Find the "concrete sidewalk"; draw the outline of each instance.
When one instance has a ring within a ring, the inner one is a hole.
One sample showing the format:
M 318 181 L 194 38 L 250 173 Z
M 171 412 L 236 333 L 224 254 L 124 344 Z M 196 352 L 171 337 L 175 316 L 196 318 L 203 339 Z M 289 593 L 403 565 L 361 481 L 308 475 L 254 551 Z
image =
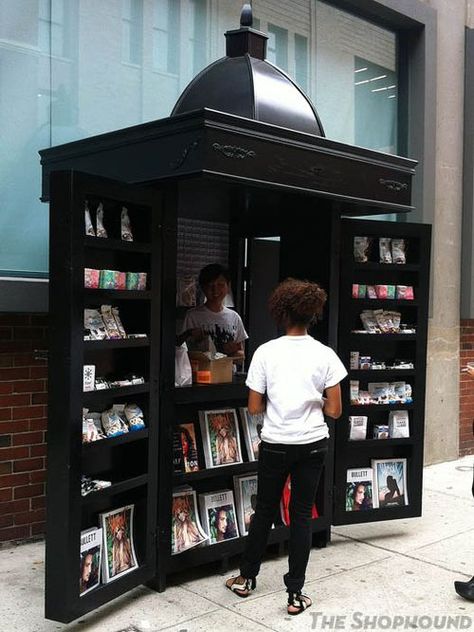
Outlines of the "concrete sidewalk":
M 154 632 L 160 630 L 175 632 L 265 631 L 353 629 L 474 629 L 474 604 L 461 599 L 454 593 L 453 580 L 470 578 L 474 573 L 474 503 L 471 494 L 473 456 L 425 468 L 424 514 L 422 518 L 334 528 L 332 543 L 325 549 L 312 551 L 305 590 L 314 600 L 314 606 L 297 618 L 286 615 L 286 598 L 281 577 L 286 569 L 286 558 L 273 558 L 265 563 L 258 581 L 258 590 L 245 600 L 236 597 L 223 587 L 223 576 L 212 574 L 212 569 L 195 569 L 161 595 L 142 587 L 68 626 L 44 620 L 43 615 L 44 543 L 36 543 L 0 550 L 0 627 L 3 632 L 49 632 L 59 630 L 97 632 Z

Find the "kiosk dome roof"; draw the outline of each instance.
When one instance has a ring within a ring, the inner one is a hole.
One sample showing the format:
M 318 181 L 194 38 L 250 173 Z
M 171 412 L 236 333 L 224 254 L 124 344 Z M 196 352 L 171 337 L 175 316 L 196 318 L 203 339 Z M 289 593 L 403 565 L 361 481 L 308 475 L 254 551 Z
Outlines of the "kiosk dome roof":
M 286 73 L 266 60 L 267 35 L 252 28 L 252 16 L 251 7 L 247 3 L 241 13 L 241 29 L 226 32 L 226 56 L 209 65 L 190 82 L 179 98 L 171 114 L 173 116 L 199 109 L 208 108 L 324 137 L 324 132 L 315 108 L 306 95 Z

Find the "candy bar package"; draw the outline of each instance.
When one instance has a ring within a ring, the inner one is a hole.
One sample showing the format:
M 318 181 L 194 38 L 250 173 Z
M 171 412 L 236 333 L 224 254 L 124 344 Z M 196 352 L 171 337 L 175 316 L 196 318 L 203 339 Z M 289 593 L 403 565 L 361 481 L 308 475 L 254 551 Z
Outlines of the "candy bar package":
M 388 422 L 389 428 L 389 434 L 390 438 L 409 438 L 409 416 L 408 411 L 391 411 L 389 414 L 389 418 Z
M 88 207 L 88 202 L 86 199 L 84 208 L 85 216 L 85 234 L 89 236 L 95 236 L 95 232 L 93 226 L 91 218 L 89 206 Z
M 133 240 L 133 236 L 132 232 L 130 219 L 128 213 L 128 209 L 124 206 L 122 206 L 121 215 L 121 240 L 132 242 Z
M 367 298 L 372 299 L 377 299 L 378 297 L 377 298 L 376 286 L 372 285 L 367 285 Z
M 350 400 L 351 404 L 358 404 L 359 394 L 359 381 L 357 380 L 351 380 L 350 383 Z
M 356 299 L 358 298 L 359 286 L 358 284 L 352 284 L 352 298 Z
M 111 339 L 118 339 L 122 337 L 112 312 L 112 307 L 109 305 L 101 305 L 101 313 L 104 324 L 107 331 L 108 337 Z
M 374 425 L 373 434 L 373 438 L 376 439 L 388 439 L 389 437 L 389 426 L 387 425 L 377 424 L 379 425 Z
M 414 300 L 414 294 L 413 287 L 411 286 L 397 285 L 396 288 L 396 297 L 397 299 L 406 300 Z
M 107 437 L 112 437 L 127 433 L 128 433 L 128 428 L 126 424 L 122 419 L 117 411 L 112 408 L 111 410 L 105 411 L 101 415 L 103 429 Z
M 407 383 L 405 386 L 405 403 L 410 404 L 413 402 L 412 393 L 412 389 L 411 385 Z
M 367 298 L 366 297 L 366 287 L 368 287 L 364 284 L 353 284 L 352 287 L 352 298 L 361 299 Z
M 138 290 L 146 290 L 147 280 L 147 273 L 145 272 L 141 272 L 137 274 L 139 275 L 138 279 Z
M 138 290 L 139 273 L 135 272 L 127 272 L 126 275 L 126 289 L 129 290 Z
M 391 242 L 392 257 L 393 263 L 400 264 L 406 264 L 406 260 L 407 240 L 400 238 L 394 238 Z
M 119 315 L 119 308 L 117 307 L 113 307 L 112 310 L 112 314 L 113 316 L 121 338 L 127 338 L 127 335 Z
M 100 340 L 109 338 L 105 323 L 101 315 L 98 310 L 92 309 L 84 309 L 84 328 L 88 334 L 90 340 Z
M 96 213 L 96 237 L 106 238 L 108 237 L 107 232 L 104 225 L 104 211 L 103 204 L 99 203 Z
M 391 244 L 391 238 L 381 237 L 379 239 L 379 245 L 380 263 L 392 263 Z
M 386 382 L 379 383 L 368 383 L 368 389 L 369 393 L 372 403 L 379 404 L 387 404 L 389 396 L 389 384 Z
M 102 289 L 115 289 L 116 281 L 116 276 L 117 272 L 113 270 L 100 270 L 100 276 L 99 287 Z
M 124 272 L 120 272 L 116 271 L 115 274 L 114 288 L 118 290 L 125 290 L 127 289 L 126 284 L 126 273 Z
M 88 268 L 84 268 L 84 288 L 91 288 L 95 289 L 99 287 L 100 277 L 100 270 Z
M 355 236 L 353 241 L 354 255 L 354 260 L 357 262 L 364 262 L 364 263 L 368 261 L 368 254 L 370 246 L 370 239 L 366 236 Z
M 124 411 L 129 428 L 130 431 L 136 431 L 145 428 L 144 416 L 142 410 L 135 404 L 130 403 L 126 405 Z
M 367 433 L 367 428 L 368 416 L 349 416 L 349 424 L 350 428 L 349 433 L 349 440 L 365 440 Z
M 387 294 L 386 298 L 389 299 L 395 299 L 396 291 L 396 287 L 393 285 L 387 285 Z
M 351 351 L 350 354 L 350 368 L 351 370 L 355 370 L 359 369 L 359 352 L 357 351 Z
M 379 299 L 387 299 L 387 285 L 377 285 L 375 287 L 378 300 Z

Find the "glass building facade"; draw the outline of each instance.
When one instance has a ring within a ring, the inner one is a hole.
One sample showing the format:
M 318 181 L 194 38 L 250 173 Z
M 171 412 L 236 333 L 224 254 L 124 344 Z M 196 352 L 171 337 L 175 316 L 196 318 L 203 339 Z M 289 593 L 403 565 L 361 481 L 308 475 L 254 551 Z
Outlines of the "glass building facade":
M 168 116 L 181 91 L 202 68 L 225 54 L 224 31 L 238 27 L 242 0 L 58 0 L 0 0 L 0 206 L 0 224 L 2 243 L 0 250 L 0 276 L 48 276 L 48 206 L 40 202 L 40 168 L 38 150 L 44 148 Z M 396 34 L 318 0 L 253 0 L 254 26 L 268 33 L 268 60 L 285 70 L 316 104 L 327 138 L 397 154 L 398 86 Z

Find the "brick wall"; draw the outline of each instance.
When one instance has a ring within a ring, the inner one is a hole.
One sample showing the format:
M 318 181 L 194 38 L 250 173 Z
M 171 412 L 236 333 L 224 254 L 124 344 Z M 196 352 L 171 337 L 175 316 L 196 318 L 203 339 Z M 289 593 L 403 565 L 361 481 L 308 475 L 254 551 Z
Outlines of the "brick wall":
M 460 455 L 470 454 L 474 453 L 474 435 L 473 431 L 474 415 L 474 380 L 465 373 L 461 373 L 460 384 Z M 465 366 L 468 361 L 474 362 L 474 320 L 461 320 L 460 334 L 461 358 L 460 365 Z
M 45 438 L 47 423 L 47 362 L 36 358 L 35 350 L 47 349 L 47 314 L 0 314 L 0 541 L 23 540 L 44 534 L 45 524 L 45 507 L 46 449 Z

